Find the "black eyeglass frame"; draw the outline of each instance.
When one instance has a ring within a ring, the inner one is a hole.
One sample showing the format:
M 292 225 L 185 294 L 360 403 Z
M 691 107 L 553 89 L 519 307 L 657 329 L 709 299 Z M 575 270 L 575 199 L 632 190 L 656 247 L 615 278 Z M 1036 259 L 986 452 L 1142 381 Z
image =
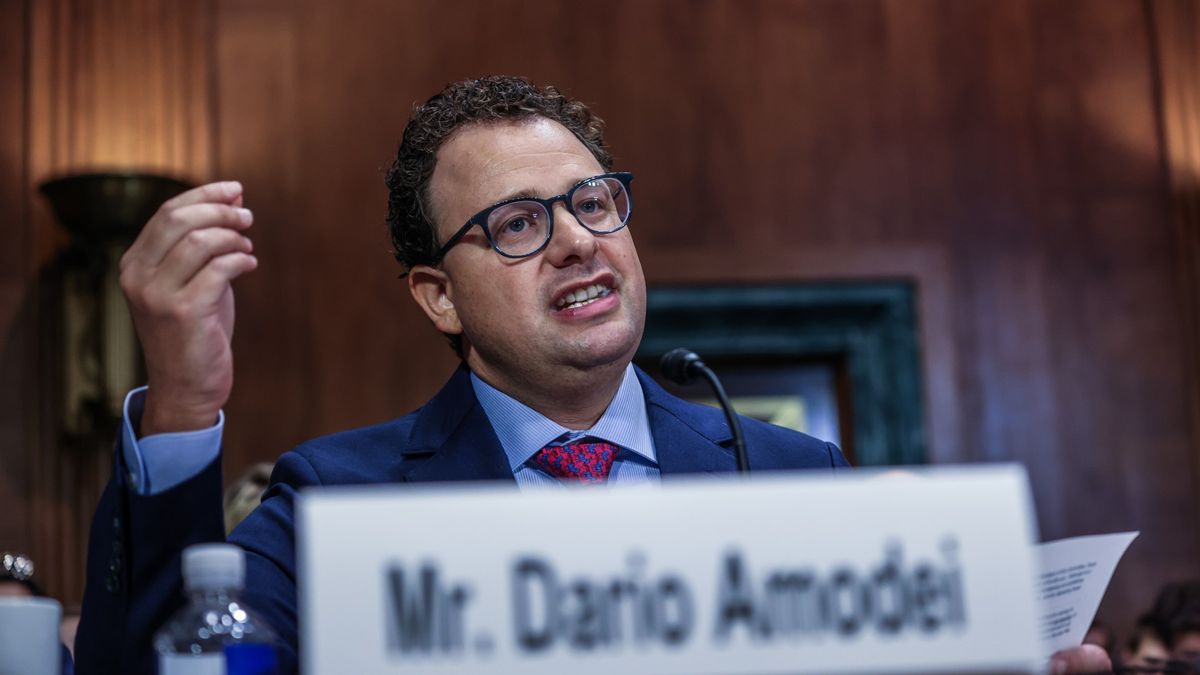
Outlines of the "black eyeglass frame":
M 489 206 L 473 216 L 438 250 L 437 259 L 439 264 L 451 248 L 459 242 L 472 227 L 478 225 L 483 231 L 494 251 L 505 258 L 520 259 L 536 255 L 544 250 L 552 240 L 554 224 L 554 204 L 561 201 L 572 216 L 586 229 L 594 234 L 612 234 L 625 228 L 632 214 L 632 197 L 630 185 L 634 175 L 630 172 L 611 172 L 590 177 L 579 181 L 565 193 L 545 199 L 534 197 L 514 197 Z M 517 255 L 506 253 L 499 248 L 487 226 L 487 218 L 494 210 L 518 202 L 535 202 L 541 204 L 547 213 L 547 235 L 541 245 L 529 253 Z M 577 190 L 598 180 L 609 178 L 618 180 L 625 191 L 630 209 L 618 227 L 608 230 L 597 230 L 588 226 L 576 215 L 571 199 Z

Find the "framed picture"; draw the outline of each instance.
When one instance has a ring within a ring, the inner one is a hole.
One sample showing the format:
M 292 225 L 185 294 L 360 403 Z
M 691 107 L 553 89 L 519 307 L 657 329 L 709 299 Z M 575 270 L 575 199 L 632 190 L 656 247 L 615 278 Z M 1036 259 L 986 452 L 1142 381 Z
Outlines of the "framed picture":
M 853 283 L 658 287 L 649 289 L 646 333 L 635 361 L 649 373 L 658 375 L 658 358 L 675 347 L 695 350 L 720 377 L 738 412 L 796 429 L 839 445 L 854 465 L 892 465 L 924 463 L 926 455 L 922 387 L 913 283 L 902 280 Z M 702 401 L 713 397 L 702 383 L 685 389 L 664 385 L 685 398 Z
M 841 446 L 843 434 L 841 426 L 844 417 L 839 400 L 846 392 L 839 392 L 840 365 L 836 360 L 822 359 L 801 360 L 784 358 L 766 360 L 717 357 L 705 361 L 718 375 L 739 414 L 805 433 Z M 655 364 L 650 363 L 648 372 L 655 374 L 657 381 L 673 393 L 690 401 L 720 407 L 707 383 L 697 382 L 685 387 L 674 384 L 657 375 Z

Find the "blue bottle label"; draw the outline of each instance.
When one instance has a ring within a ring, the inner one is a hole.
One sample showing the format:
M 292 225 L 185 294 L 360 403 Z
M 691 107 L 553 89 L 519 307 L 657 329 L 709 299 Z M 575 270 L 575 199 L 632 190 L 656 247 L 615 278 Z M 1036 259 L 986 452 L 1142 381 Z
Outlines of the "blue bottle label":
M 273 645 L 260 643 L 236 643 L 225 646 L 224 650 L 227 675 L 277 675 L 277 654 Z

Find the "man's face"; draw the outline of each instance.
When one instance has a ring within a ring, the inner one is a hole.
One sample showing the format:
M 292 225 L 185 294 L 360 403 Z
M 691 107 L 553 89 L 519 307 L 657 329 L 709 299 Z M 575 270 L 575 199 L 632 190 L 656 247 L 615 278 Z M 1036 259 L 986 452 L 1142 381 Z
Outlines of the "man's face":
M 437 325 L 444 332 L 463 334 L 466 360 L 476 373 L 494 385 L 519 393 L 522 387 L 546 386 L 556 378 L 572 378 L 603 367 L 625 368 L 640 341 L 645 317 L 645 281 L 629 229 L 598 236 L 584 229 L 560 201 L 553 209 L 553 235 L 544 252 L 522 259 L 506 259 L 494 252 L 481 228 L 475 227 L 446 254 L 443 264 L 445 302 L 453 308 Z M 430 188 L 439 241 L 447 241 L 472 215 L 512 196 L 550 197 L 564 193 L 580 181 L 605 172 L 586 147 L 563 126 L 541 117 L 528 121 L 470 126 L 456 132 L 440 149 Z M 596 285 L 612 292 L 581 306 L 563 307 L 567 294 Z
M 1190 663 L 1194 663 L 1200 660 L 1200 631 L 1188 631 L 1176 636 L 1172 656 L 1177 659 L 1186 661 Z
M 1149 667 L 1159 666 L 1170 658 L 1170 654 L 1164 644 L 1154 635 L 1147 633 L 1143 633 L 1137 644 L 1136 650 L 1126 658 L 1127 664 L 1132 666 Z

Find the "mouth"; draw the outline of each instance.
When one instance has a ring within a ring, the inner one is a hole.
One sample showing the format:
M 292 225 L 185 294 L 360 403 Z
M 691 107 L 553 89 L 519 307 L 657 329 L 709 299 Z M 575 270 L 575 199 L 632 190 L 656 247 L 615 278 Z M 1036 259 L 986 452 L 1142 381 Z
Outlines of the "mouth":
M 578 286 L 560 294 L 554 304 L 555 309 L 561 311 L 576 310 L 597 302 L 611 295 L 614 291 L 614 282 L 611 276 L 606 276 L 584 285 Z

